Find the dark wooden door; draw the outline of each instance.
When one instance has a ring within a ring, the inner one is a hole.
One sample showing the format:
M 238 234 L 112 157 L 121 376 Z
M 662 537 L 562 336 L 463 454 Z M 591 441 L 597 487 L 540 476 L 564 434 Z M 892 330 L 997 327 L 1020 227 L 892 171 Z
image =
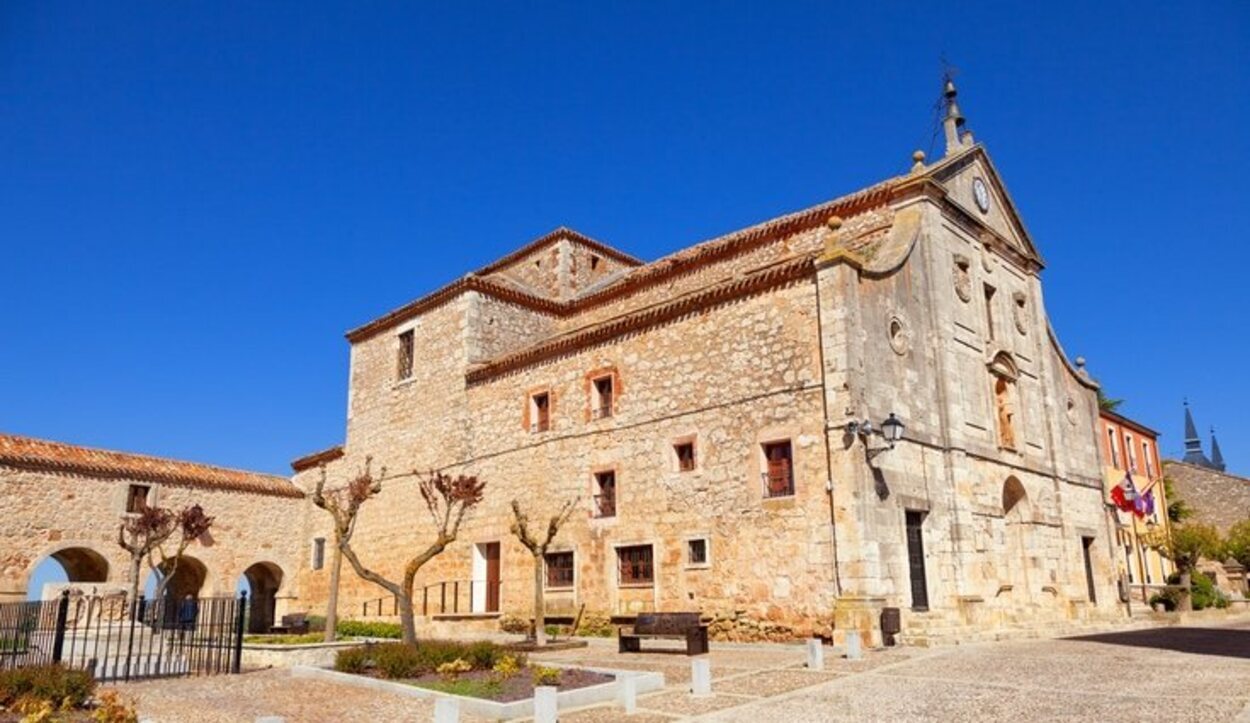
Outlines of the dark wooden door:
M 486 544 L 486 612 L 494 613 L 499 611 L 500 597 L 500 543 L 495 542 Z
M 927 579 L 925 569 L 922 528 L 924 513 L 915 511 L 906 511 L 906 532 L 912 601 L 912 608 L 918 610 L 928 610 L 929 605 L 927 593 Z
M 1082 537 L 1083 556 L 1088 592 L 1088 598 L 1090 602 L 1096 602 L 1095 587 L 1091 556 L 1091 548 L 1095 538 L 1089 537 Z

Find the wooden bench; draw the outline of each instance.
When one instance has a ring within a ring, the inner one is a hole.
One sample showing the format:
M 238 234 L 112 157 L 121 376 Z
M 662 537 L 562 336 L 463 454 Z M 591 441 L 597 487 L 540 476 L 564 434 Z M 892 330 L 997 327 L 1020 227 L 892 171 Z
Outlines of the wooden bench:
M 696 612 L 684 612 L 682 613 L 642 613 L 637 616 L 632 628 L 621 628 L 618 634 L 619 652 L 641 652 L 640 645 L 641 638 L 672 639 L 685 639 L 687 655 L 696 655 L 708 653 L 708 627 L 702 623 L 700 614 Z
M 310 624 L 305 613 L 297 613 L 282 616 L 281 625 L 275 625 L 270 628 L 270 632 L 276 634 L 305 634 L 309 632 Z

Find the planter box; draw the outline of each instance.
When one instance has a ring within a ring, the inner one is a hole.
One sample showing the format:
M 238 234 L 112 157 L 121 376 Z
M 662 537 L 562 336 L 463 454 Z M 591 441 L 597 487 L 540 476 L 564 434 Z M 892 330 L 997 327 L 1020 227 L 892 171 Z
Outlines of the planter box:
M 275 668 L 291 668 L 297 666 L 332 667 L 337 654 L 341 649 L 361 646 L 364 641 L 359 640 L 329 642 L 295 645 L 243 643 L 241 664 L 244 669 Z
M 508 720 L 533 716 L 533 698 L 507 702 L 498 702 L 480 698 L 453 695 L 412 685 L 307 666 L 299 665 L 291 668 L 291 676 L 319 679 L 416 698 L 450 698 L 458 700 L 462 713 L 494 720 Z M 558 709 L 567 709 L 616 700 L 620 687 L 619 681 L 624 677 L 633 677 L 636 681 L 636 690 L 638 694 L 659 690 L 664 687 L 663 673 L 644 672 L 552 664 L 547 667 L 577 668 L 614 676 L 617 680 L 607 683 L 557 693 Z

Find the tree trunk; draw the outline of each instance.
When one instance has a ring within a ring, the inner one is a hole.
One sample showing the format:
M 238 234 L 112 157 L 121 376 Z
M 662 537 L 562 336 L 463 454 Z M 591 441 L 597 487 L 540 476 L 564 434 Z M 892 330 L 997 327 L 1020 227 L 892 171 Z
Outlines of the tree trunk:
M 1192 576 L 1190 570 L 1186 570 L 1180 573 L 1179 582 L 1180 586 L 1183 588 L 1181 598 L 1178 604 L 1178 610 L 1183 612 L 1192 611 Z
M 132 556 L 131 560 L 130 579 L 130 595 L 129 599 L 132 606 L 138 598 L 139 584 L 139 580 L 142 568 L 142 558 L 137 556 Z
M 534 641 L 536 647 L 546 646 L 545 614 L 543 588 L 543 558 L 542 554 L 535 554 L 534 588 Z
M 336 638 L 338 596 L 342 564 L 342 553 L 336 544 L 333 550 L 333 556 L 331 564 L 329 588 L 325 622 L 325 642 L 333 642 Z
M 411 596 L 407 594 L 400 594 L 396 596 L 399 606 L 399 612 L 402 631 L 402 641 L 406 644 L 415 646 L 416 642 L 414 613 Z

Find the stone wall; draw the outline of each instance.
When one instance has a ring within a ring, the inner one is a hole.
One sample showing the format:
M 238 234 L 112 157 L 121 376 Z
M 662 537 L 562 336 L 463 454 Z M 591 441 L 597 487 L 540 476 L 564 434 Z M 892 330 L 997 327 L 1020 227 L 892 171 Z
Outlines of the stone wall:
M 1236 523 L 1250 519 L 1250 479 L 1174 460 L 1163 460 L 1164 476 L 1172 482 L 1177 498 L 1193 508 L 1195 520 L 1214 525 L 1223 532 Z
M 71 566 L 96 554 L 108 563 L 100 591 L 129 586 L 129 556 L 117 545 L 118 528 L 130 484 L 153 486 L 153 503 L 176 509 L 198 503 L 216 520 L 207 539 L 192 544 L 185 555 L 203 563 L 206 573 L 201 595 L 234 595 L 241 575 L 255 563 L 269 563 L 281 571 L 281 583 L 277 593 L 279 616 L 300 594 L 298 575 L 308 553 L 303 534 L 304 501 L 287 497 L 182 486 L 127 479 L 108 479 L 0 467 L 0 487 L 4 492 L 7 512 L 0 521 L 0 595 L 5 600 L 24 600 L 31 573 L 43 560 L 52 555 L 65 556 Z M 150 573 L 144 564 L 140 585 Z

